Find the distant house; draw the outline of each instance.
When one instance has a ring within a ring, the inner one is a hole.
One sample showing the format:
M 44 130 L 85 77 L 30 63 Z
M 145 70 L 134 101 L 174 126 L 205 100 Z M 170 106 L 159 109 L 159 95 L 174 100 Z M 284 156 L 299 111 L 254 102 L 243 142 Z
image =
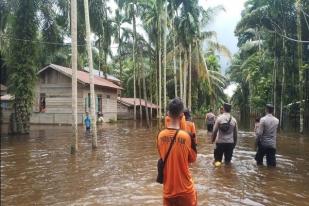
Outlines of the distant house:
M 133 119 L 134 117 L 134 98 L 123 98 L 118 97 L 117 114 L 117 118 L 120 119 Z M 144 119 L 146 115 L 146 101 L 143 99 L 142 98 L 140 103 L 140 99 L 136 98 L 135 101 L 136 108 L 137 112 L 137 118 L 141 117 L 140 116 L 140 106 L 142 107 L 143 117 Z M 147 106 L 149 113 L 149 117 L 152 109 L 152 118 L 155 117 L 156 117 L 157 111 L 157 109 L 160 107 L 157 105 L 147 101 Z
M 12 102 L 14 99 L 14 97 L 7 93 L 7 87 L 1 84 L 0 83 L 1 96 L 0 94 L 1 110 L 1 115 L 0 122 L 3 123 L 9 123 L 10 115 L 12 111 Z
M 7 87 L 1 84 L 0 85 L 0 96 L 2 96 L 6 94 L 7 94 Z
M 54 64 L 50 64 L 42 69 L 38 73 L 38 79 L 35 90 L 35 99 L 33 111 L 31 118 L 31 123 L 40 124 L 71 124 L 72 116 L 72 69 Z M 103 115 L 105 120 L 117 120 L 117 100 L 118 94 L 122 88 L 120 86 L 109 80 L 96 75 L 94 76 L 96 107 L 96 113 L 101 112 Z M 78 87 L 77 91 L 78 119 L 79 124 L 83 123 L 83 119 L 85 115 L 85 112 L 90 110 L 90 96 L 89 73 L 82 71 L 77 71 L 77 77 Z

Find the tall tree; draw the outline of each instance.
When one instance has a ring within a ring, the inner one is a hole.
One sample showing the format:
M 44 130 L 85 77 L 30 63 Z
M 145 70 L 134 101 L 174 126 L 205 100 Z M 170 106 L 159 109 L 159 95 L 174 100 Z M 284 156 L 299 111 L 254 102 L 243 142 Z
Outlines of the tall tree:
M 302 35 L 301 16 L 301 7 L 302 3 L 301 0 L 296 0 L 296 6 L 295 4 L 297 15 L 297 19 L 296 23 L 297 27 L 297 38 L 299 41 L 297 44 L 297 61 L 299 73 L 299 105 L 300 111 L 299 115 L 300 123 L 300 127 L 299 132 L 302 133 L 303 133 L 304 128 L 304 94 L 303 96 L 304 84 L 303 77 L 304 75 L 302 66 L 303 66 L 302 56 L 303 52 L 301 40 Z
M 72 127 L 73 131 L 72 134 L 71 149 L 71 153 L 75 153 L 78 149 L 78 140 L 77 109 L 77 55 L 78 57 L 77 48 L 77 4 L 76 0 L 71 0 L 71 29 L 72 49 Z
M 167 99 L 167 87 L 166 83 L 167 83 L 166 77 L 167 63 L 167 31 L 167 21 L 168 19 L 167 14 L 168 16 L 167 10 L 168 4 L 167 0 L 165 0 L 164 9 L 164 26 L 163 35 L 164 37 L 163 42 L 164 56 L 163 63 L 164 69 L 163 67 L 164 75 L 163 83 L 164 89 L 164 105 L 163 103 L 164 111 L 164 115 L 166 115 Z
M 34 89 L 36 78 L 36 66 L 35 61 L 37 57 L 37 45 L 32 41 L 35 41 L 37 37 L 38 22 L 36 16 L 37 9 L 36 6 L 36 2 L 28 0 L 18 0 L 15 16 L 12 26 L 12 35 L 13 37 L 10 42 L 9 63 L 10 68 L 9 71 L 9 92 L 15 97 L 14 102 L 14 120 L 17 126 L 15 131 L 11 132 L 21 134 L 29 133 L 30 125 L 30 118 L 32 111 L 34 96 Z M 29 41 L 17 41 L 17 39 L 26 39 Z
M 92 54 L 91 41 L 91 35 L 89 15 L 89 11 L 88 0 L 84 0 L 85 19 L 86 29 L 86 40 L 87 46 L 88 60 L 89 72 L 90 88 L 91 108 L 91 116 L 92 122 L 91 120 L 92 132 L 92 147 L 93 149 L 97 148 L 97 132 L 96 119 L 95 100 L 94 83 L 93 64 Z

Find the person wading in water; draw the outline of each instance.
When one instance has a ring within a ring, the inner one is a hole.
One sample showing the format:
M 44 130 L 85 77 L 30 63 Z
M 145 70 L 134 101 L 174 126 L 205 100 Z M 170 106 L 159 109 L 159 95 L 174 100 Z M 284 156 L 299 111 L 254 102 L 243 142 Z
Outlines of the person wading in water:
M 224 154 L 224 158 L 225 164 L 229 164 L 231 161 L 233 153 L 233 151 L 236 145 L 237 141 L 238 128 L 236 119 L 230 114 L 231 110 L 231 104 L 225 103 L 224 102 L 223 109 L 223 114 L 219 115 L 216 121 L 214 126 L 214 130 L 212 136 L 212 143 L 216 142 L 216 146 L 214 150 L 214 154 L 215 164 L 217 162 L 221 163 Z
M 170 102 L 168 107 L 170 120 L 170 123 L 168 127 L 160 132 L 157 138 L 157 146 L 160 158 L 164 159 L 163 180 L 163 206 L 197 206 L 197 195 L 189 168 L 189 163 L 196 161 L 197 154 L 196 145 L 192 141 L 190 135 L 185 131 L 180 129 L 180 124 L 183 114 L 184 107 L 183 103 L 179 98 L 175 98 Z M 165 158 L 171 145 L 171 148 L 167 160 Z
M 257 165 L 263 165 L 263 159 L 266 154 L 267 167 L 268 166 L 276 166 L 276 141 L 277 129 L 279 124 L 279 120 L 275 117 L 273 115 L 274 108 L 272 104 L 267 104 L 266 107 L 266 115 L 260 119 L 259 127 L 258 127 L 256 131 L 256 135 L 259 140 L 259 144 L 257 152 L 255 158 Z
M 213 127 L 215 123 L 216 117 L 212 111 L 212 110 L 211 108 L 207 114 L 206 114 L 205 118 L 205 122 L 207 126 L 207 130 L 208 132 L 212 132 L 213 131 Z

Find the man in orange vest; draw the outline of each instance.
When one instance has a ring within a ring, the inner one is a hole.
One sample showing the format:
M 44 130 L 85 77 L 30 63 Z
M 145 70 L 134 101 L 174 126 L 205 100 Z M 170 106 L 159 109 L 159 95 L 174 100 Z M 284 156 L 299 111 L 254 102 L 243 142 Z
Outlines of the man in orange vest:
M 183 103 L 179 98 L 174 98 L 169 104 L 169 112 L 170 122 L 167 128 L 160 132 L 157 139 L 157 146 L 160 157 L 164 160 L 165 163 L 163 175 L 163 206 L 197 206 L 197 195 L 189 168 L 189 164 L 195 161 L 197 156 L 196 145 L 188 133 L 180 128 L 180 124 L 183 116 L 183 112 L 184 108 Z M 165 158 L 170 145 L 171 149 L 168 157 L 166 160 Z M 173 142 L 172 146 L 170 144 Z

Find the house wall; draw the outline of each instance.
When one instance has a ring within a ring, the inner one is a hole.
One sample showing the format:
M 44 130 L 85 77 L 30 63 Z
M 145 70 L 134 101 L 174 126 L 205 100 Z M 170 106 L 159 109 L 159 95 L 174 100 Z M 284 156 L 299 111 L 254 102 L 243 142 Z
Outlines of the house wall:
M 1 125 L 3 123 L 9 123 L 10 119 L 10 116 L 13 110 L 12 107 L 12 101 L 7 101 L 2 100 L 1 103 L 0 120 Z
M 126 120 L 127 119 L 133 119 L 134 117 L 134 115 L 133 110 L 130 110 L 129 107 L 124 105 L 124 104 L 118 102 L 117 105 L 117 118 L 120 119 Z
M 117 95 L 118 97 L 117 91 L 116 89 L 112 89 L 95 86 L 95 97 L 96 99 L 98 95 L 101 95 L 102 99 L 102 113 L 105 121 L 117 121 Z M 88 95 L 90 92 L 90 88 L 88 84 L 87 86 L 85 86 L 83 90 L 84 104 L 84 111 L 90 111 L 90 109 L 88 106 L 87 101 Z M 96 112 L 98 112 L 97 108 L 98 104 L 97 99 L 96 101 Z
M 36 91 L 32 116 L 30 122 L 36 124 L 71 124 L 72 120 L 72 103 L 71 78 L 68 77 L 52 69 L 47 69 L 39 75 L 39 80 L 36 86 L 35 92 Z M 117 89 L 113 90 L 107 89 L 100 87 L 95 87 L 95 95 L 100 94 L 102 95 L 102 108 L 105 121 L 106 120 L 117 120 Z M 86 100 L 88 96 L 89 90 L 89 86 L 78 82 L 77 101 L 78 124 L 83 124 L 83 120 L 85 115 L 85 112 L 89 110 Z M 40 112 L 40 94 L 45 94 L 46 109 L 44 112 Z

